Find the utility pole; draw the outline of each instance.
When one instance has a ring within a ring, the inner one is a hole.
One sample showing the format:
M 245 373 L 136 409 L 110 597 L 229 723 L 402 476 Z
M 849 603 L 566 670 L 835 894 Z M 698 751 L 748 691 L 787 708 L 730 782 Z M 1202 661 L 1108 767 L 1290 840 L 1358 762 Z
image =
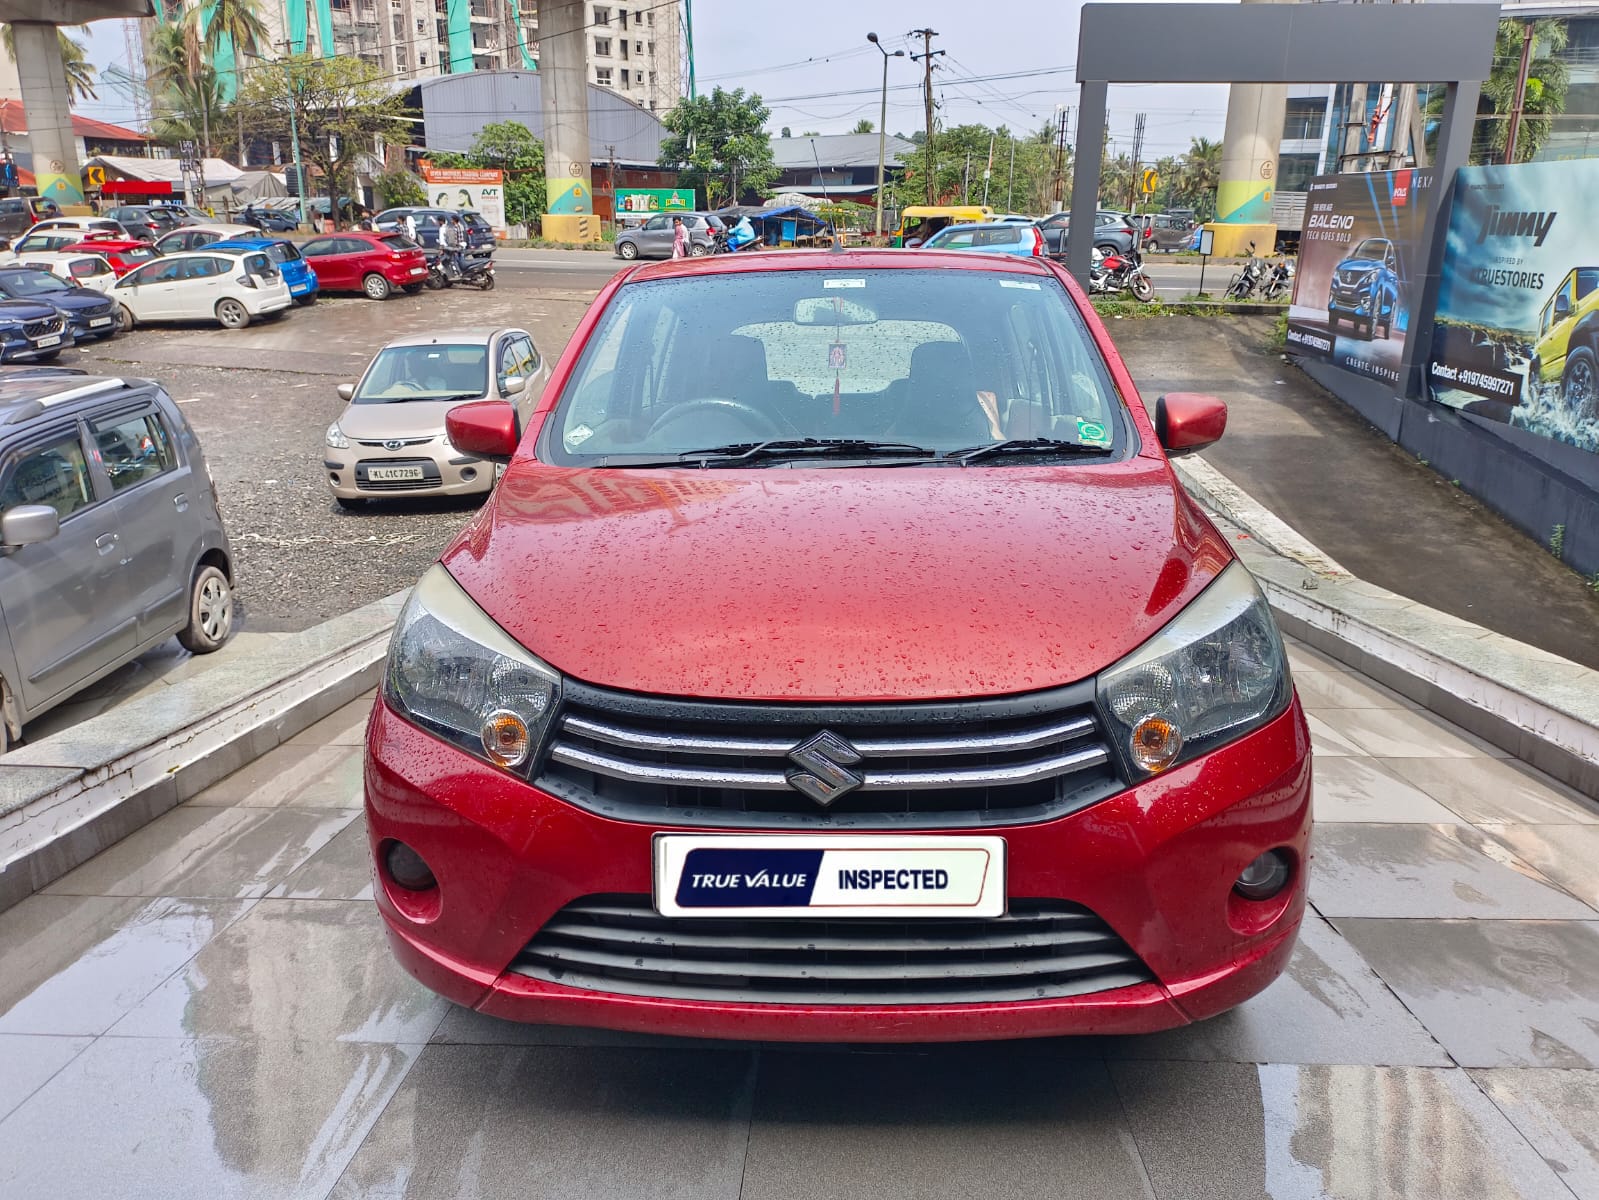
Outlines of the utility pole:
M 1016 142 L 1014 136 L 1010 139 L 1009 166 L 1007 188 L 1007 201 L 1006 208 L 1007 212 L 1014 211 L 1013 200 L 1014 172 L 1015 148 Z
M 1132 151 L 1131 174 L 1129 190 L 1129 212 L 1136 210 L 1136 195 L 1140 185 L 1139 172 L 1146 120 L 1146 113 L 1138 113 L 1135 117 Z
M 1066 144 L 1067 124 L 1069 109 L 1064 106 L 1059 106 L 1059 124 L 1053 194 L 1053 212 L 1062 212 L 1064 207 L 1065 148 Z
M 295 106 L 296 92 L 292 72 L 286 59 L 282 64 L 288 91 L 288 105 L 293 163 L 295 173 L 299 220 L 301 224 L 306 224 L 308 220 L 305 201 L 306 181 L 303 167 Z M 276 44 L 284 50 L 286 55 L 292 56 L 292 45 L 288 39 Z M 284 28 L 288 30 L 286 0 L 283 0 Z M 330 211 L 330 216 L 336 215 Z
M 995 135 L 991 133 L 988 155 L 983 177 L 984 181 L 983 192 L 983 206 L 987 207 L 989 199 L 989 189 L 993 163 L 993 155 L 995 144 Z
M 927 168 L 926 199 L 929 205 L 936 203 L 936 172 L 937 166 L 933 112 L 934 104 L 931 82 L 933 59 L 944 54 L 943 50 L 934 51 L 931 47 L 931 39 L 939 35 L 933 29 L 912 30 L 910 36 L 920 36 L 924 43 L 924 52 L 919 55 L 911 55 L 912 61 L 921 61 L 924 65 L 924 97 Z
M 1343 146 L 1337 169 L 1341 173 L 1349 169 L 1348 164 L 1362 157 L 1361 148 L 1366 122 L 1367 85 L 1363 83 L 1350 84 L 1349 106 L 1344 128 Z
M 881 44 L 875 32 L 868 32 L 868 41 L 879 50 L 883 58 L 883 73 L 880 116 L 878 127 L 878 158 L 875 223 L 875 235 L 880 240 L 883 234 L 883 193 L 885 185 L 886 143 L 886 98 L 889 58 L 894 57 L 904 57 L 906 52 L 902 50 L 888 52 Z
M 1533 22 L 1529 19 L 1525 25 L 1513 106 L 1510 114 L 1507 132 L 1504 162 L 1511 165 L 1515 162 L 1518 137 L 1522 121 L 1530 66 L 1530 57 L 1533 40 Z
M 970 196 L 970 182 L 971 152 L 969 148 L 966 153 L 965 165 L 963 175 L 962 204 L 969 204 Z

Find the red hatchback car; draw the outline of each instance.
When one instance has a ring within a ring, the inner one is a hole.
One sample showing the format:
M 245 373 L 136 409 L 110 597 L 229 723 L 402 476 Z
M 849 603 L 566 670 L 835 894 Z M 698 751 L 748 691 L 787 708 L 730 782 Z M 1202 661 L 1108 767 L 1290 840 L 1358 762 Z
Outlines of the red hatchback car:
M 92 237 L 83 241 L 63 246 L 58 253 L 88 253 L 95 254 L 105 259 L 119 278 L 160 256 L 161 252 L 148 243 L 141 240 Z
M 302 255 L 311 263 L 322 291 L 358 291 L 375 300 L 387 299 L 396 288 L 414 294 L 424 287 L 427 275 L 427 264 L 422 250 L 403 235 L 350 231 L 312 238 L 299 246 Z
M 416 586 L 398 621 L 367 739 L 365 794 L 379 905 L 397 957 L 415 977 L 457 1003 L 503 1018 L 707 1037 L 826 1041 L 936 1041 L 1158 1030 L 1215 1015 L 1263 989 L 1286 967 L 1305 907 L 1311 795 L 1310 741 L 1276 625 L 1254 581 L 1178 483 L 1166 459 L 1219 438 L 1226 408 L 1205 396 L 1167 395 L 1150 418 L 1102 325 L 1060 267 L 1033 258 L 868 251 L 713 258 L 629 269 L 607 286 L 579 326 L 525 430 L 499 400 L 457 406 L 446 423 L 459 452 L 509 461 L 493 499 Z

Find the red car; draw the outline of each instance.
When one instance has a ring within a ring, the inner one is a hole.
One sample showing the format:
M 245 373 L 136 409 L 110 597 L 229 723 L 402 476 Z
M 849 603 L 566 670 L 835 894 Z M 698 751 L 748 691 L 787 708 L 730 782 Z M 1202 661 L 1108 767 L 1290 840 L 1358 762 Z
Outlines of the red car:
M 129 273 L 138 267 L 160 256 L 161 252 L 146 242 L 138 240 L 91 236 L 79 242 L 63 246 L 58 253 L 89 253 L 98 255 L 106 260 L 119 278 Z
M 524 430 L 506 401 L 469 402 L 448 414 L 448 438 L 459 452 L 509 463 L 491 501 L 415 587 L 399 619 L 367 736 L 365 796 L 379 907 L 397 957 L 417 979 L 461 1005 L 519 1020 L 726 1039 L 936 1041 L 1157 1030 L 1212 1016 L 1259 992 L 1286 967 L 1305 908 L 1311 789 L 1310 740 L 1274 620 L 1252 578 L 1178 483 L 1166 458 L 1218 439 L 1227 410 L 1211 397 L 1166 395 L 1151 421 L 1119 356 L 1081 292 L 1055 264 L 1031 258 L 881 251 L 708 258 L 625 270 L 596 299 L 561 358 Z
M 311 262 L 321 291 L 358 291 L 375 300 L 387 299 L 396 288 L 411 293 L 420 292 L 427 278 L 427 264 L 422 250 L 401 234 L 349 231 L 312 238 L 299 246 L 301 254 Z

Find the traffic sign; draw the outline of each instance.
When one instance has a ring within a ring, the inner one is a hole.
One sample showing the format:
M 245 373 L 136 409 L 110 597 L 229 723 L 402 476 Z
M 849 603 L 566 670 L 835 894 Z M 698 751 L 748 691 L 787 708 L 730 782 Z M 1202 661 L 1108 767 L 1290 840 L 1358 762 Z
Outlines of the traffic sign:
M 1153 167 L 1144 169 L 1142 177 L 1142 191 L 1147 196 L 1152 194 L 1159 188 L 1159 177 L 1157 172 Z
M 105 183 L 105 173 L 103 168 L 99 166 L 92 166 L 87 169 L 85 174 L 87 183 L 93 187 L 103 187 Z

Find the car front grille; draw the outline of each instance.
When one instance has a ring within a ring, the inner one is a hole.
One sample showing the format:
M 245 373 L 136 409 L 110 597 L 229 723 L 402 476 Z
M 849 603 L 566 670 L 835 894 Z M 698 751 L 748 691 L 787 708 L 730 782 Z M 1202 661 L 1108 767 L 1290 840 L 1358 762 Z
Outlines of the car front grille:
M 535 979 L 596 992 L 678 999 L 750 1003 L 910 1005 L 1029 1001 L 1084 995 L 1153 981 L 1154 977 L 1127 943 L 1091 910 L 1064 901 L 1013 899 L 1007 916 L 991 919 L 702 918 L 666 918 L 655 913 L 647 895 L 581 897 L 558 912 L 512 963 L 510 971 Z
M 356 444 L 363 447 L 372 448 L 387 448 L 392 440 L 394 444 L 393 448 L 405 448 L 418 445 L 424 445 L 434 440 L 434 436 L 425 437 L 393 439 L 357 440 Z
M 36 339 L 42 337 L 61 333 L 64 327 L 64 318 L 57 316 L 26 323 L 23 327 L 24 334 L 31 339 Z
M 359 489 L 369 491 L 406 491 L 436 488 L 442 486 L 442 476 L 438 466 L 432 459 L 374 459 L 358 461 L 355 468 L 355 483 Z M 422 467 L 422 477 L 418 479 L 395 479 L 375 480 L 368 476 L 371 467 L 387 468 L 394 467 Z
M 850 706 L 745 704 L 682 700 L 615 692 L 569 681 L 537 785 L 562 799 L 603 816 L 643 822 L 725 827 L 930 829 L 1012 824 L 1058 817 L 1104 799 L 1124 787 L 1091 703 L 1091 684 L 994 700 Z M 826 732 L 821 773 L 832 763 L 844 769 L 842 793 L 818 802 L 805 776 L 818 770 L 814 756 L 808 765 L 801 747 Z

